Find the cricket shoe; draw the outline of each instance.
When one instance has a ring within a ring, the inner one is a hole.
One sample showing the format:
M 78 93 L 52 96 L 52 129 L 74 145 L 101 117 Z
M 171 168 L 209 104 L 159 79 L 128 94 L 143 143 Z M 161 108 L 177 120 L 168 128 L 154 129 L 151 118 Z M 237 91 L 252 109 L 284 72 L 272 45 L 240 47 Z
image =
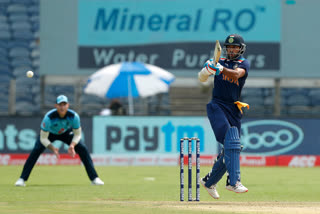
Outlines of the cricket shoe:
M 92 181 L 92 185 L 104 185 L 104 182 L 98 177 L 97 177 L 93 180 Z
M 20 178 L 16 181 L 15 186 L 24 186 L 22 187 L 26 186 L 24 179 Z
M 201 185 L 206 189 L 210 196 L 214 198 L 215 199 L 219 199 L 219 195 L 216 189 L 216 185 L 213 185 L 209 188 L 205 186 L 206 181 L 205 183 L 204 179 L 203 177 L 200 181 Z
M 226 186 L 226 189 L 232 191 L 236 193 L 243 193 L 248 192 L 248 189 L 244 186 L 242 185 L 240 181 L 236 181 L 238 182 L 233 186 L 229 185 Z

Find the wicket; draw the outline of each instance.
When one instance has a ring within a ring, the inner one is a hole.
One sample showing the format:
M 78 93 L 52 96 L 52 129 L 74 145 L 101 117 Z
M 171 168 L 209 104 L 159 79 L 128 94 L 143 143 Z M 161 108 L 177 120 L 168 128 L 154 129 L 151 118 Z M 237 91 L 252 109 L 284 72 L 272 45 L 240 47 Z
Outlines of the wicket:
M 188 201 L 192 201 L 192 141 L 196 141 L 196 201 L 200 201 L 200 142 L 199 138 L 193 137 L 191 138 L 185 137 L 180 139 L 180 201 L 184 201 L 184 141 L 188 141 Z

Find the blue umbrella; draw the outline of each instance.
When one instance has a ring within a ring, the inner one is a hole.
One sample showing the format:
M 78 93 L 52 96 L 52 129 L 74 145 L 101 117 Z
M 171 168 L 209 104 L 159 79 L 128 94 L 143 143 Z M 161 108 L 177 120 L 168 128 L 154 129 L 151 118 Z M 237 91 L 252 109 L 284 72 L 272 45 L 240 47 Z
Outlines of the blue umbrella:
M 93 94 L 101 97 L 112 98 L 128 98 L 129 108 L 129 114 L 132 115 L 133 113 L 133 97 L 145 97 L 155 95 L 155 94 L 168 92 L 170 84 L 174 81 L 175 78 L 174 75 L 163 69 L 159 67 L 153 65 L 140 63 L 141 62 L 125 62 L 123 63 L 110 65 L 102 68 L 90 76 L 86 86 L 84 92 L 88 94 Z

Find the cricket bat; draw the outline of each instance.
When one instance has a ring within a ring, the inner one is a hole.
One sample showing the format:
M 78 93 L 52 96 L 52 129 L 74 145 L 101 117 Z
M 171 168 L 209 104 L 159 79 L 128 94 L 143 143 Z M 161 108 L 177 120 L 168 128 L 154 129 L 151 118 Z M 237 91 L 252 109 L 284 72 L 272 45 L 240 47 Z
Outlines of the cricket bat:
M 221 44 L 220 46 L 219 40 L 216 40 L 215 49 L 214 48 L 213 62 L 215 67 L 218 62 L 220 58 L 221 54 Z

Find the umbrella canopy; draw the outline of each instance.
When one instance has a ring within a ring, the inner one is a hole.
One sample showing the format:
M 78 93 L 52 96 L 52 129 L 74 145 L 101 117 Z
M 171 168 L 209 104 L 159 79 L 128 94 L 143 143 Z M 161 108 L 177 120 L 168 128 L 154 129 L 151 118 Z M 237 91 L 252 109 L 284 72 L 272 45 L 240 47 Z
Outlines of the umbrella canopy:
M 101 97 L 112 98 L 122 98 L 127 97 L 129 101 L 129 113 L 133 115 L 133 97 L 145 97 L 154 95 L 160 93 L 168 92 L 170 84 L 174 81 L 175 78 L 174 75 L 163 69 L 159 67 L 153 65 L 140 63 L 141 62 L 125 62 L 123 63 L 110 65 L 102 68 L 90 76 L 84 90 L 85 93 L 89 94 L 93 94 Z

